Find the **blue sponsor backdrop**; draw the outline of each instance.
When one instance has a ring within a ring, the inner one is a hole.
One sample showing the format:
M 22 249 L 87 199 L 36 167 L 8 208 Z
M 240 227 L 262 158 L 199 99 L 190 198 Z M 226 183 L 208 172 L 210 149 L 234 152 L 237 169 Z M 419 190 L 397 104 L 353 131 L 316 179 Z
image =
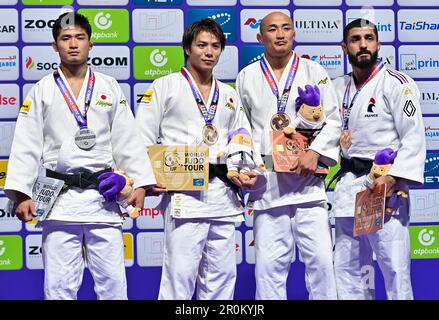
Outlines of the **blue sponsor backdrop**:
M 292 18 L 296 13 L 302 21 L 303 30 L 297 30 L 301 40 L 294 45 L 319 47 L 322 51 L 322 57 L 301 48 L 302 53 L 328 67 L 328 56 L 338 58 L 334 53 L 325 56 L 325 48 L 339 45 L 337 38 L 346 22 L 349 10 L 358 10 L 360 16 L 377 17 L 376 22 L 382 34 L 386 33 L 382 43 L 392 49 L 383 57 L 387 63 L 413 76 L 416 80 L 424 83 L 425 88 L 437 88 L 421 90 L 428 110 L 428 132 L 436 132 L 439 128 L 437 106 L 438 86 L 428 86 L 429 82 L 439 84 L 439 56 L 435 52 L 439 44 L 439 2 L 426 0 L 362 1 L 349 0 L 337 1 L 307 1 L 299 0 L 281 1 L 282 5 L 277 5 L 275 0 L 261 5 L 261 1 L 241 0 L 232 1 L 222 0 L 142 0 L 118 1 L 109 1 L 107 6 L 104 0 L 90 1 L 91 6 L 82 6 L 83 1 L 69 1 L 74 9 L 128 9 L 130 13 L 130 37 L 127 43 L 104 43 L 96 46 L 129 46 L 131 53 L 134 46 L 179 45 L 176 41 L 157 40 L 156 44 L 133 40 L 133 34 L 137 29 L 148 30 L 148 21 L 135 21 L 133 11 L 137 9 L 179 9 L 184 11 L 184 28 L 193 21 L 209 16 L 221 23 L 227 36 L 227 45 L 237 47 L 239 69 L 261 57 L 264 48 L 254 41 L 248 41 L 248 32 L 256 32 L 262 16 L 270 10 L 290 10 Z M 153 210 L 154 204 L 148 199 L 149 206 L 144 217 L 153 220 L 132 222 L 125 226 L 125 231 L 133 240 L 131 244 L 127 244 L 127 268 L 129 299 L 157 299 L 161 270 L 160 266 L 145 266 L 144 261 L 160 261 L 160 235 L 162 231 L 158 210 Z M 40 246 L 31 243 L 39 232 L 25 226 L 12 217 L 5 217 L 4 211 L 0 211 L 0 237 L 6 235 L 20 235 L 23 239 L 23 266 L 17 270 L 4 270 L 4 266 L 0 265 L 0 299 L 43 299 L 43 271 L 38 263 L 34 263 L 34 256 L 40 257 Z M 247 241 L 247 236 L 252 229 L 251 216 L 247 214 L 247 221 L 237 228 L 238 274 L 235 299 L 254 299 L 255 286 L 252 253 L 253 245 L 251 239 Z M 439 259 L 412 260 L 412 276 L 415 299 L 439 299 L 439 284 L 437 278 Z M 303 264 L 297 259 L 292 265 L 287 285 L 289 299 L 307 299 Z M 439 188 L 439 148 L 432 140 L 427 158 L 425 178 L 426 185 L 420 190 Z M 6 30 L 12 30 L 0 21 L 0 58 L 9 59 L 15 52 L 13 47 L 17 48 L 18 61 L 22 61 L 21 52 L 29 43 L 24 41 L 20 33 L 17 41 L 6 40 Z M 35 1 L 35 6 L 23 5 L 22 1 L 0 0 L 0 14 L 9 14 L 9 9 L 16 9 L 19 16 L 18 29 L 23 29 L 21 18 L 25 8 L 60 8 L 61 5 L 42 6 L 40 1 Z M 133 110 L 138 94 L 134 85 L 140 83 L 133 78 L 134 60 L 130 52 L 129 78 L 123 80 L 131 97 L 131 106 Z M 87 269 L 79 295 L 79 299 L 94 299 L 93 282 Z M 0 85 L 18 84 L 21 89 L 16 98 L 23 102 L 23 86 L 28 83 L 23 77 L 24 66 L 20 66 L 18 80 L 0 80 Z M 142 246 L 138 243 L 141 233 L 154 239 L 149 255 L 140 257 Z M 385 300 L 385 295 L 381 273 L 375 272 L 377 297 Z M 166 17 L 158 15 L 152 19 L 165 29 L 168 22 Z M 400 10 L 410 10 L 410 16 L 399 19 Z M 5 115 L 0 120 L 0 124 L 17 120 Z M 423 21 L 425 14 L 421 10 L 432 11 L 433 17 Z M 348 60 L 343 55 L 344 65 L 343 73 L 348 71 Z M 6 64 L 0 59 L 0 68 L 8 68 Z M 332 16 L 342 11 L 342 19 Z M 149 81 L 145 81 L 142 90 L 146 89 Z M 223 78 L 228 82 L 233 82 L 234 78 Z M 6 102 L 4 93 L 0 105 Z M 0 160 L 7 160 L 8 156 L 1 156 Z M 49 40 L 38 45 L 49 45 Z M 0 241 L 0 254 L 2 248 L 5 244 Z M 370 5 L 379 11 L 376 15 Z M 437 220 L 427 224 L 439 224 Z M 380 21 L 383 14 L 388 18 Z M 39 26 L 43 25 L 45 21 L 40 21 Z M 146 228 L 143 223 L 151 224 Z M 5 177 L 0 172 L 0 179 Z M 429 226 L 420 222 L 416 224 Z M 6 52 L 3 58 L 1 51 Z M 155 252 L 154 243 L 158 246 Z M 0 200 L 5 197 L 0 194 Z

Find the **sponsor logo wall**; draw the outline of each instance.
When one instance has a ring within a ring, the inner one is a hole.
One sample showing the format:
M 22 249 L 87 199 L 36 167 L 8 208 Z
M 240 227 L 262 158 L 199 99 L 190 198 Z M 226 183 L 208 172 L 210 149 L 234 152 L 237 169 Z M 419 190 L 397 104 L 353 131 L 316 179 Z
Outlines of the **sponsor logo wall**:
M 352 20 L 363 17 L 376 22 L 382 44 L 380 55 L 387 66 L 403 71 L 415 79 L 419 88 L 428 152 L 425 167 L 425 186 L 411 190 L 412 217 L 411 221 L 412 259 L 421 259 L 432 264 L 439 258 L 439 117 L 439 1 L 433 0 L 306 0 L 0 0 L 0 279 L 7 277 L 7 270 L 19 270 L 24 273 L 42 269 L 41 229 L 36 228 L 34 222 L 23 224 L 13 214 L 6 214 L 6 198 L 1 190 L 5 180 L 8 159 L 19 108 L 30 88 L 43 77 L 56 69 L 59 63 L 58 55 L 53 51 L 51 29 L 55 19 L 63 12 L 76 10 L 88 17 L 93 29 L 92 40 L 96 43 L 90 54 L 89 64 L 93 69 L 115 77 L 120 83 L 131 109 L 136 112 L 138 104 L 155 79 L 179 70 L 185 64 L 181 42 L 184 28 L 194 21 L 206 17 L 214 18 L 222 27 L 226 36 L 226 47 L 214 72 L 217 78 L 232 84 L 241 68 L 262 58 L 263 50 L 256 37 L 262 19 L 268 12 L 281 11 L 293 17 L 296 31 L 295 49 L 300 57 L 313 60 L 324 67 L 332 79 L 352 70 L 340 46 L 343 36 L 343 27 Z M 129 219 L 123 224 L 126 272 L 159 279 L 164 247 L 164 208 L 158 198 L 146 198 L 145 208 L 136 220 Z M 249 278 L 244 282 L 252 285 L 237 286 L 235 298 L 254 299 L 254 265 L 253 210 L 245 210 L 245 222 L 236 226 L 236 251 L 239 277 Z M 154 280 L 155 287 L 149 289 L 132 281 L 128 284 L 133 297 L 153 299 L 157 297 L 159 280 Z M 15 285 L 20 284 L 30 297 L 40 297 L 43 288 L 20 280 L 17 273 L 9 280 Z M 439 299 L 439 291 L 435 290 L 425 297 Z M 0 299 L 8 298 L 8 294 L 0 289 Z M 421 277 L 414 267 L 411 278 Z M 294 281 L 303 281 L 299 275 L 289 285 L 294 286 Z M 303 290 L 301 297 L 305 299 L 309 296 Z

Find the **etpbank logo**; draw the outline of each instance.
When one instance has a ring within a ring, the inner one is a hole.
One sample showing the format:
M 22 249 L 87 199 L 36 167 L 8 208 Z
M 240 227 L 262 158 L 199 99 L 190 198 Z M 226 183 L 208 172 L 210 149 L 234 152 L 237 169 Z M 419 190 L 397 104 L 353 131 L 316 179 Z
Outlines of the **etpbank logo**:
M 121 42 L 126 43 L 129 39 L 129 32 L 130 20 L 128 10 L 122 9 L 81 9 L 77 12 L 87 17 L 90 22 L 93 26 L 93 31 L 90 39 L 94 42 L 114 42 L 112 43 Z
M 205 18 L 211 18 L 217 22 L 221 27 L 224 33 L 225 37 L 227 41 L 236 41 L 237 39 L 236 33 L 237 27 L 236 11 L 229 9 L 194 9 L 188 11 L 188 24 L 192 24 L 190 23 L 201 20 Z
M 425 163 L 424 174 L 424 184 L 427 186 L 439 186 L 439 153 L 437 152 L 427 152 Z
M 245 46 L 241 48 L 240 52 L 241 56 L 240 63 L 240 67 L 241 69 L 250 64 L 254 62 L 258 61 L 263 57 L 264 51 L 264 47 L 260 45 L 253 45 L 251 46 Z
M 138 80 L 153 80 L 180 70 L 184 65 L 184 56 L 182 46 L 136 46 L 133 51 L 134 63 L 134 77 Z

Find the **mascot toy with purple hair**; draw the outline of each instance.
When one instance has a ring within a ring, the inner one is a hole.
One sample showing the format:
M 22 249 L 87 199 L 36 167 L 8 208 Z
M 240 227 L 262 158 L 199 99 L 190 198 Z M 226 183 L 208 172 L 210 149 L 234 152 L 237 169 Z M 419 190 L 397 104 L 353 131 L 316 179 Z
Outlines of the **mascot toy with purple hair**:
M 249 180 L 247 173 L 253 171 L 257 173 L 261 173 L 265 170 L 265 166 L 259 154 L 255 152 L 253 139 L 247 129 L 243 128 L 238 128 L 240 129 L 230 131 L 228 135 L 228 143 L 226 152 L 219 152 L 217 156 L 218 159 L 226 156 L 227 171 L 227 178 L 239 177 L 245 181 Z
M 100 182 L 98 187 L 101 195 L 108 201 L 113 201 L 118 203 L 121 207 L 125 208 L 130 218 L 136 218 L 140 215 L 141 208 L 135 208 L 132 206 L 127 204 L 126 202 L 128 198 L 134 190 L 133 185 L 133 179 L 125 175 L 125 171 L 121 170 L 116 170 L 112 172 L 106 172 L 100 175 L 98 178 Z
M 386 148 L 376 152 L 373 164 L 369 174 L 368 175 L 366 181 L 366 186 L 370 187 L 373 181 L 383 175 L 387 175 L 397 155 L 397 152 L 390 148 Z M 390 213 L 394 211 L 399 205 L 400 197 L 404 198 L 408 198 L 408 192 L 405 190 L 397 190 L 390 198 L 386 199 L 386 213 Z
M 298 86 L 298 96 L 295 101 L 296 117 L 293 123 L 294 127 L 287 127 L 283 129 L 284 135 L 290 136 L 296 133 L 296 129 L 307 129 L 318 130 L 322 128 L 324 124 L 325 118 L 323 108 L 321 104 L 320 93 L 319 87 L 316 85 L 312 86 L 310 85 L 306 85 L 304 90 Z

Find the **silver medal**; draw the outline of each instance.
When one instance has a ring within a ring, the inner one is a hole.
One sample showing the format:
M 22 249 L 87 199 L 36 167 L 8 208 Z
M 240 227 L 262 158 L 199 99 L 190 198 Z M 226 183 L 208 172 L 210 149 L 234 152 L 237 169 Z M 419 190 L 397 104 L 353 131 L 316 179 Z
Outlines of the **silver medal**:
M 215 126 L 211 125 L 205 125 L 203 128 L 202 133 L 203 141 L 208 145 L 214 145 L 218 140 L 218 132 Z
M 90 149 L 91 148 L 95 145 L 96 141 L 96 135 L 93 130 L 87 128 L 83 128 L 79 130 L 78 130 L 76 134 L 75 135 L 75 142 L 78 147 L 84 150 Z

